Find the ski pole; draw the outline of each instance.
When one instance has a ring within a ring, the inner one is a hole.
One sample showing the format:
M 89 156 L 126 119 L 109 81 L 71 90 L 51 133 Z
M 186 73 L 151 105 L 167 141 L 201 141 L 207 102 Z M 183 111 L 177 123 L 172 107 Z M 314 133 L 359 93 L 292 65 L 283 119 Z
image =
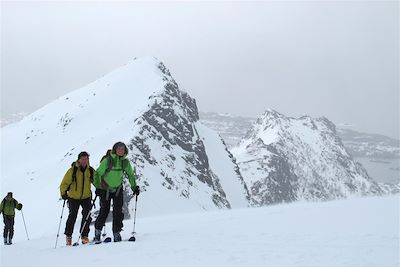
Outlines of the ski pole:
M 72 245 L 75 246 L 79 245 L 79 239 L 81 239 L 82 235 L 83 232 L 85 228 L 91 213 L 91 211 L 93 207 L 98 196 L 97 193 L 92 203 L 89 211 L 86 217 L 83 225 L 81 229 L 80 234 L 78 238 L 77 242 L 76 242 Z
M 58 241 L 59 233 L 60 229 L 63 215 L 65 205 L 66 201 L 65 199 L 63 203 L 62 211 L 60 219 L 60 221 L 59 225 L 56 239 L 55 247 L 56 249 Z
M 136 193 L 135 203 L 134 218 L 134 223 L 133 228 L 132 237 L 129 238 L 129 241 L 135 241 L 136 239 L 134 235 L 137 232 L 135 232 L 136 216 L 137 206 L 138 196 Z
M 132 235 L 133 234 L 137 233 L 135 231 L 136 217 L 137 207 L 138 195 L 136 195 L 135 202 L 134 218 L 134 223 Z
M 30 240 L 29 237 L 26 225 L 23 212 L 21 209 L 21 212 L 22 216 L 25 229 L 28 241 Z

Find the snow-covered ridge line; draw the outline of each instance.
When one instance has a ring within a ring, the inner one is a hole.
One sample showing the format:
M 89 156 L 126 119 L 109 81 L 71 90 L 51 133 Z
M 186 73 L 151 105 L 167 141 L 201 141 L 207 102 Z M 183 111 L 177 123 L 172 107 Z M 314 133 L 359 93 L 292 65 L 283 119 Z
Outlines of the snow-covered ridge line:
M 381 159 L 400 158 L 400 141 L 386 136 L 376 134 L 372 134 L 355 131 L 339 125 L 336 130 L 346 148 L 353 157 L 367 157 L 373 159 Z M 239 142 L 246 134 L 247 131 L 256 120 L 256 118 L 229 115 L 212 112 L 200 112 L 201 121 L 206 125 L 221 134 L 229 148 L 236 146 Z
M 285 116 L 274 110 L 269 109 L 256 121 L 237 147 L 232 148 L 232 153 L 237 159 L 242 174 L 251 191 L 252 195 L 260 205 L 301 200 L 330 200 L 338 198 L 344 198 L 354 195 L 382 194 L 387 193 L 387 187 L 381 186 L 370 178 L 365 170 L 359 163 L 355 162 L 343 145 L 337 134 L 335 125 L 326 118 L 318 118 L 314 119 L 308 116 L 304 116 L 297 119 Z

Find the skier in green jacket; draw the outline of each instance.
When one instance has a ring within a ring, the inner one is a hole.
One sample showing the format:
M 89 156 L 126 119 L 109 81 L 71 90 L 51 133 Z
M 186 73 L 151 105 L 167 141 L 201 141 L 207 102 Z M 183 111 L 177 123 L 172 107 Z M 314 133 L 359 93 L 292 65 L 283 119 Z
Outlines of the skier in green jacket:
M 123 179 L 125 175 L 128 177 L 131 188 L 136 195 L 139 195 L 140 190 L 136 183 L 136 177 L 135 172 L 127 158 L 128 150 L 127 146 L 121 142 L 117 142 L 109 153 L 102 160 L 99 167 L 96 171 L 93 183 L 96 188 L 96 193 L 100 198 L 100 211 L 95 223 L 95 233 L 94 242 L 99 242 L 102 229 L 104 225 L 110 210 L 111 198 L 113 201 L 113 224 L 112 228 L 113 232 L 114 242 L 118 242 L 121 241 L 121 237 L 120 233 L 122 229 L 124 215 L 122 211 L 123 201 Z
M 0 205 L 0 214 L 3 213 L 3 217 L 4 223 L 5 225 L 3 234 L 4 240 L 4 244 L 6 245 L 10 245 L 12 244 L 12 240 L 14 233 L 14 225 L 15 209 L 21 210 L 23 205 L 13 198 L 13 193 L 9 192 L 5 198 L 2 201 Z

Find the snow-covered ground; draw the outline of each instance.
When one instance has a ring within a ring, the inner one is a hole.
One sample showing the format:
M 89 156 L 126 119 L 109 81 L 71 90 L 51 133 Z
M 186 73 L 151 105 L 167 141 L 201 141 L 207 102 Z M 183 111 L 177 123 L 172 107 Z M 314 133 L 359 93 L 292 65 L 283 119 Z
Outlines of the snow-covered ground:
M 399 266 L 399 195 L 395 196 L 360 198 L 320 203 L 297 203 L 259 208 L 250 208 L 148 217 L 140 217 L 140 202 L 138 202 L 138 217 L 136 222 L 137 242 L 127 242 L 71 247 L 64 247 L 64 236 L 60 236 L 59 247 L 54 250 L 54 245 L 59 217 L 44 219 L 54 221 L 54 235 L 26 241 L 20 214 L 16 217 L 16 243 L 11 246 L 1 246 L 1 266 L 56 266 L 60 267 L 81 266 L 206 266 L 324 266 Z M 133 225 L 131 221 L 125 223 L 124 239 L 129 237 Z M 61 228 L 65 226 L 65 215 Z
M 59 186 L 63 176 L 81 151 L 89 151 L 91 167 L 97 168 L 101 157 L 116 141 L 124 141 L 129 147 L 129 158 L 136 171 L 143 198 L 143 215 L 147 216 L 217 209 L 221 207 L 247 207 L 249 197 L 240 174 L 234 172 L 237 167 L 219 136 L 199 123 L 196 102 L 185 92 L 181 91 L 169 72 L 160 61 L 152 57 L 146 57 L 133 60 L 88 85 L 73 91 L 55 100 L 16 123 L 8 125 L 0 129 L 0 198 L 12 191 L 16 199 L 25 205 L 25 216 L 30 219 L 30 225 L 37 230 L 32 239 L 49 233 L 51 222 L 41 218 L 43 212 L 45 216 L 59 216 L 60 204 L 56 201 L 60 198 Z M 125 196 L 131 192 L 127 188 Z M 197 126 L 202 135 L 198 135 Z

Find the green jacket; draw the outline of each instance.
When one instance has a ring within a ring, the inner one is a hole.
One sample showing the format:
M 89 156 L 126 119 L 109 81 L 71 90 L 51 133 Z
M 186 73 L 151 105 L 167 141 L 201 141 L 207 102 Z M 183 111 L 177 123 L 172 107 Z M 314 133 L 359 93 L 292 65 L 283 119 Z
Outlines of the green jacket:
M 75 199 L 77 200 L 90 198 L 92 194 L 91 191 L 91 185 L 93 177 L 91 177 L 90 166 L 89 164 L 83 173 L 80 167 L 79 161 L 75 161 L 75 163 L 69 168 L 64 177 L 60 185 L 60 193 L 61 197 L 66 191 L 69 198 Z M 73 175 L 74 167 L 78 168 L 77 169 L 76 174 L 76 180 L 73 179 Z
M 14 217 L 15 215 L 15 209 L 21 210 L 21 208 L 17 200 L 16 200 L 12 198 L 8 200 L 5 198 L 4 198 L 0 205 L 0 213 L 2 213 L 7 216 L 11 216 Z
M 113 161 L 113 165 L 110 171 L 107 174 L 106 172 L 109 163 L 108 161 L 108 157 L 104 158 L 101 162 L 94 176 L 94 181 L 93 183 L 95 187 L 99 189 L 108 190 L 111 192 L 115 192 L 119 186 L 121 186 L 125 174 L 127 175 L 132 189 L 136 187 L 136 176 L 135 172 L 126 156 L 120 157 L 113 153 L 110 153 L 111 157 Z M 102 176 L 108 187 L 102 187 L 101 181 Z M 123 171 L 121 164 L 124 160 L 124 169 Z

